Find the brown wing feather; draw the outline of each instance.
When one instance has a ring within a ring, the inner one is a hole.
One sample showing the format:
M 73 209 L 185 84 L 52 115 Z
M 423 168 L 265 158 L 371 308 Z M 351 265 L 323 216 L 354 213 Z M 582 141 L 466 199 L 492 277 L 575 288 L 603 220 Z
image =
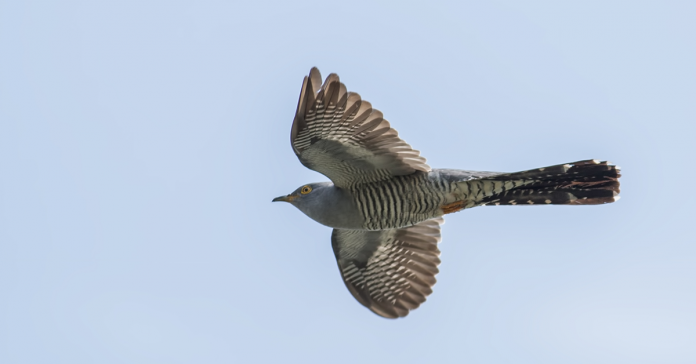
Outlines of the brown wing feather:
M 322 86 L 319 70 L 313 67 L 309 75 L 304 80 L 291 133 L 291 143 L 296 154 L 304 166 L 328 176 L 338 187 L 346 187 L 362 183 L 388 179 L 394 176 L 410 174 L 416 171 L 430 172 L 430 168 L 418 151 L 412 149 L 406 142 L 399 138 L 397 133 L 384 118 L 380 111 L 372 108 L 370 103 L 361 99 L 357 93 L 349 92 L 336 74 L 328 75 Z
M 366 231 L 334 229 L 332 236 L 332 245 L 342 277 L 349 291 L 360 303 L 375 313 L 386 318 L 394 318 L 403 317 L 424 302 L 432 290 L 440 261 L 437 243 L 441 240 L 440 227 L 444 220 L 437 217 L 406 228 L 378 231 Z

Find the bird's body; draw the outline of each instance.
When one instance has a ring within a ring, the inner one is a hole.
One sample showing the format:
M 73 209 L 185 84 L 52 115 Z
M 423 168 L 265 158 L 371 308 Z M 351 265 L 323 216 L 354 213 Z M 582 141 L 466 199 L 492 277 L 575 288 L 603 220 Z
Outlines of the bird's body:
M 297 207 L 311 218 L 324 225 L 334 228 L 364 230 L 380 230 L 407 227 L 444 214 L 440 207 L 456 199 L 452 192 L 456 187 L 456 182 L 467 179 L 467 174 L 449 170 L 433 170 L 429 172 L 420 171 L 404 176 L 398 176 L 386 181 L 371 182 L 347 188 L 337 187 L 331 183 L 309 184 L 313 189 L 312 193 L 322 197 L 308 200 L 308 204 L 300 203 Z
M 408 175 L 395 177 L 385 181 L 370 182 L 347 188 L 339 188 L 328 182 L 312 184 L 314 198 L 307 200 L 308 204 L 301 203 L 296 206 L 315 221 L 332 228 L 366 230 L 372 231 L 408 227 L 429 219 L 481 205 L 552 204 L 588 204 L 587 190 L 580 188 L 557 190 L 565 178 L 567 185 L 578 178 L 574 173 L 578 170 L 585 172 L 581 178 L 587 178 L 587 169 L 592 166 L 595 179 L 603 176 L 599 171 L 611 171 L 613 167 L 587 160 L 584 164 L 575 163 L 516 173 L 527 173 L 526 178 L 505 173 L 469 171 L 450 169 L 434 169 L 429 172 L 418 171 Z M 603 203 L 595 199 L 603 197 L 605 201 L 615 198 L 612 190 L 588 201 L 592 204 Z M 557 169 L 551 175 L 547 171 L 553 168 Z M 576 170 L 565 172 L 572 167 Z M 549 181 L 554 181 L 549 189 Z
M 273 200 L 291 203 L 315 221 L 333 228 L 332 243 L 342 276 L 349 290 L 358 301 L 380 316 L 391 318 L 406 316 L 409 311 L 419 306 L 432 291 L 440 260 L 438 246 L 443 215 L 482 205 L 590 205 L 614 202 L 618 199 L 620 173 L 618 168 L 606 162 L 588 160 L 512 173 L 480 172 L 451 169 L 431 169 L 420 155 L 401 139 L 377 110 L 355 93 L 348 92 L 335 74 L 329 75 L 322 86 L 318 70 L 314 67 L 304 82 L 291 134 L 292 147 L 304 166 L 327 175 L 332 181 L 305 185 L 288 195 Z

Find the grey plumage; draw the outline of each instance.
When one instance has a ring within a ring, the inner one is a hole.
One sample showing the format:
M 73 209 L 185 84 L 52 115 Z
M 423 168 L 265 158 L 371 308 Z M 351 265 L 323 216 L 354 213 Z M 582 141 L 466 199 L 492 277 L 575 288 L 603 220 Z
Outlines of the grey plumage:
M 391 318 L 402 317 L 420 305 L 432 291 L 440 260 L 438 246 L 443 215 L 477 206 L 492 205 L 529 205 L 550 204 L 585 205 L 609 203 L 618 200 L 620 169 L 606 162 L 589 160 L 512 173 L 484 172 L 430 168 L 423 157 L 402 140 L 382 115 L 356 93 L 348 92 L 336 74 L 329 75 L 323 84 L 318 70 L 314 67 L 304 81 L 291 133 L 291 145 L 302 164 L 329 177 L 332 182 L 313 183 L 301 187 L 290 194 L 273 200 L 289 202 L 315 221 L 333 228 L 332 243 L 341 274 L 348 289 L 359 302 L 380 316 Z

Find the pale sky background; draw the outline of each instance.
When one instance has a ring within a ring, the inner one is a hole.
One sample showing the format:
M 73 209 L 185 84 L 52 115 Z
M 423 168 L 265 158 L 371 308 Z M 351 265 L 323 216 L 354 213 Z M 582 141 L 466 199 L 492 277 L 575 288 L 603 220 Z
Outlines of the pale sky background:
M 696 246 L 693 196 L 696 119 L 696 3 L 689 1 L 574 1 L 398 2 L 108 1 L 0 1 L 0 363 L 549 363 L 696 363 Z M 607 206 L 486 207 L 448 215 L 443 230 L 441 273 L 430 299 L 404 320 L 381 319 L 356 302 L 342 283 L 330 245 L 330 229 L 317 224 L 288 204 L 272 204 L 270 200 L 307 182 L 327 180 L 299 164 L 289 145 L 289 134 L 302 79 L 314 65 L 325 75 L 333 72 L 382 112 L 406 141 L 422 152 L 432 167 L 478 170 L 515 171 L 592 158 L 607 159 L 623 167 L 622 200 Z

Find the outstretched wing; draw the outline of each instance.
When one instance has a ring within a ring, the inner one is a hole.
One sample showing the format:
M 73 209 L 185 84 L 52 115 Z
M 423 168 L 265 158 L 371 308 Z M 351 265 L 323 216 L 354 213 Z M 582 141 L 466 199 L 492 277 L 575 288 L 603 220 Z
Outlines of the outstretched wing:
M 301 163 L 309 168 L 325 175 L 333 181 L 336 186 L 347 187 L 367 182 L 385 180 L 395 176 L 411 174 L 416 171 L 431 171 L 425 160 L 397 135 L 398 134 L 383 117 L 381 112 L 373 108 L 369 102 L 365 101 L 356 93 L 348 92 L 336 74 L 330 74 L 322 86 L 320 71 L 313 67 L 304 80 L 291 133 L 291 144 Z
M 332 245 L 342 277 L 349 291 L 360 303 L 378 315 L 387 318 L 405 317 L 412 310 L 420 306 L 432 292 L 432 287 L 436 282 L 435 275 L 439 272 L 437 267 L 440 262 L 437 244 L 441 239 L 440 225 L 445 221 L 441 218 L 434 218 L 406 228 L 376 231 L 334 229 L 332 235 Z

